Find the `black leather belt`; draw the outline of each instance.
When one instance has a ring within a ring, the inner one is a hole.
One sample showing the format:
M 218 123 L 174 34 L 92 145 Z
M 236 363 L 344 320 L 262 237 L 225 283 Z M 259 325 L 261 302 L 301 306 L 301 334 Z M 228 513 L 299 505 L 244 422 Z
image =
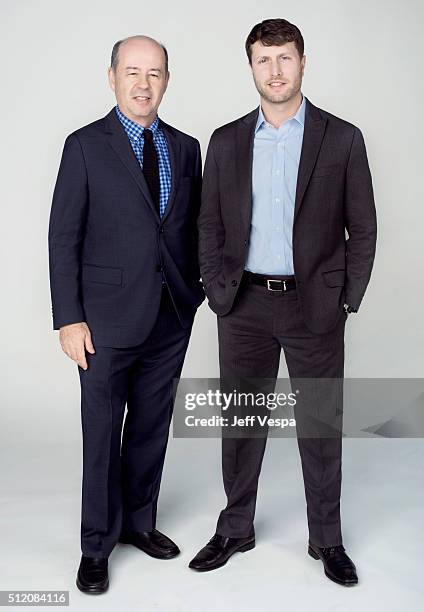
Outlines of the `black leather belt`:
M 283 279 L 277 279 L 270 276 L 254 273 L 249 271 L 245 271 L 243 275 L 248 282 L 266 287 L 270 291 L 287 291 L 292 290 L 296 288 L 296 282 L 294 276 L 289 276 Z

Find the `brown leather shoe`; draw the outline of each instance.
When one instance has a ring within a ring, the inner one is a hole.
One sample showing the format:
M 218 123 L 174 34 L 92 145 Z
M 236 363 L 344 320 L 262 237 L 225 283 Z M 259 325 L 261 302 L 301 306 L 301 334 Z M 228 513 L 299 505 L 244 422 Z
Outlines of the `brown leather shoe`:
M 176 544 L 169 538 L 157 530 L 155 529 L 149 532 L 145 531 L 141 532 L 131 531 L 126 531 L 122 532 L 119 541 L 120 543 L 131 544 L 154 558 L 163 559 L 169 559 L 173 558 L 179 554 L 180 550 Z
M 337 583 L 344 586 L 355 586 L 358 582 L 358 578 L 356 572 L 356 568 L 353 562 L 346 553 L 343 545 L 321 548 L 309 543 L 308 550 L 309 555 L 316 559 L 320 559 L 323 561 L 325 574 L 328 578 Z

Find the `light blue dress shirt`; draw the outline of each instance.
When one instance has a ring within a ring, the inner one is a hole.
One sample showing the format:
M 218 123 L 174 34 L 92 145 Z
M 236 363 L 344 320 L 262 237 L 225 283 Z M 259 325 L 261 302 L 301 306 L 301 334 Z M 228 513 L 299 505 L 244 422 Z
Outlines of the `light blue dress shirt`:
M 277 129 L 266 121 L 260 108 L 254 136 L 252 179 L 252 220 L 248 256 L 245 268 L 252 272 L 264 274 L 294 275 L 293 265 L 292 238 L 296 188 L 298 171 L 303 138 L 305 114 L 305 99 L 302 95 L 302 102 L 295 116 L 287 120 Z

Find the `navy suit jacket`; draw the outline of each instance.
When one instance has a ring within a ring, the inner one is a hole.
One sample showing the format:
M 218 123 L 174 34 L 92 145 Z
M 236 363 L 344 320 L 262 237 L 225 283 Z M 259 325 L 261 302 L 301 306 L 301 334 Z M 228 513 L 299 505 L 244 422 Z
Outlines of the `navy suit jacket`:
M 66 138 L 52 203 L 49 227 L 49 257 L 53 323 L 54 330 L 71 323 L 86 321 L 91 331 L 94 345 L 125 347 L 139 344 L 145 340 L 154 325 L 160 304 L 163 276 L 167 283 L 182 326 L 186 328 L 191 326 L 197 308 L 205 298 L 199 270 L 197 218 L 199 213 L 201 189 L 201 155 L 198 141 L 160 120 L 167 139 L 171 165 L 172 187 L 165 213 L 161 219 L 151 198 L 147 184 L 123 126 L 113 108 L 105 117 L 73 132 Z

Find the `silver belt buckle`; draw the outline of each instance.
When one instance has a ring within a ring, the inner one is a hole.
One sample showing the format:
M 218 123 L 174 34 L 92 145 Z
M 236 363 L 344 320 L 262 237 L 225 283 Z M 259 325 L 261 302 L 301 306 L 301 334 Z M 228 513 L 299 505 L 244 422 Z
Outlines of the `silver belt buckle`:
M 287 291 L 286 282 L 284 279 L 267 279 L 267 289 L 271 291 Z M 283 284 L 283 289 L 274 289 L 270 286 L 270 282 L 279 282 Z

